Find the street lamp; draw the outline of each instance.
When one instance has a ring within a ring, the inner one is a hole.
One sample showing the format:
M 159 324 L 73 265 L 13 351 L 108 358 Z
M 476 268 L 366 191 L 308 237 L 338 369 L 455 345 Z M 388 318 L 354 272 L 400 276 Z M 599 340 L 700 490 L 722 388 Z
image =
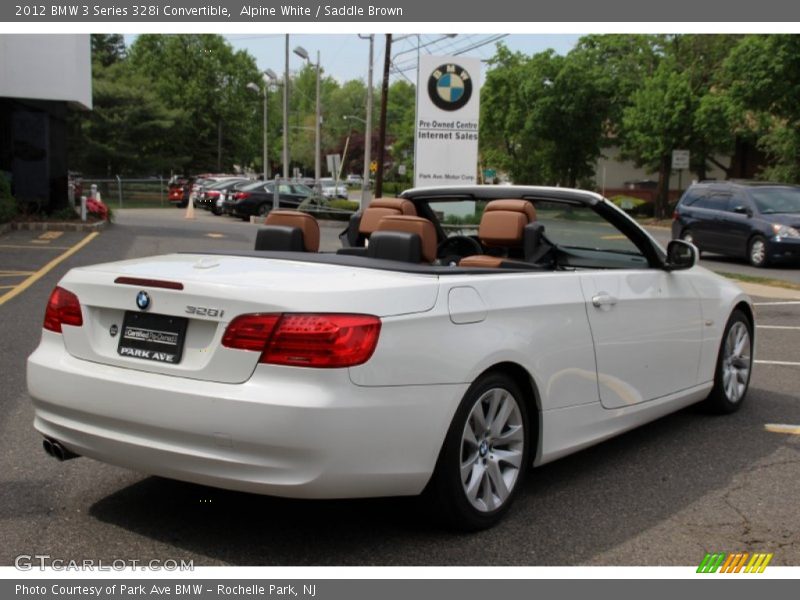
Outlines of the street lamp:
M 271 82 L 277 79 L 275 72 L 270 69 L 266 69 L 262 74 L 263 82 L 263 94 L 264 98 L 263 113 L 263 132 L 262 161 L 263 179 L 266 182 L 269 178 L 268 143 L 268 88 Z M 261 91 L 256 83 L 251 82 L 247 84 L 247 88 L 257 93 Z
M 297 46 L 294 50 L 295 54 L 306 61 L 310 65 L 315 66 L 316 72 L 316 107 L 315 130 L 315 175 L 314 190 L 317 195 L 321 194 L 321 185 L 320 181 L 321 173 L 321 165 L 320 161 L 321 155 L 320 143 L 321 145 L 320 132 L 321 115 L 320 96 L 320 52 L 317 50 L 317 60 L 315 65 L 311 61 L 308 52 L 301 46 Z
M 343 120 L 355 120 L 364 124 L 365 128 L 365 137 L 364 160 L 362 183 L 361 202 L 361 208 L 364 209 L 369 205 L 370 183 L 370 167 L 371 159 L 370 155 L 371 145 L 371 129 L 370 124 L 367 119 L 364 119 L 355 115 L 343 115 Z M 368 113 L 371 118 L 371 111 L 368 105 Z

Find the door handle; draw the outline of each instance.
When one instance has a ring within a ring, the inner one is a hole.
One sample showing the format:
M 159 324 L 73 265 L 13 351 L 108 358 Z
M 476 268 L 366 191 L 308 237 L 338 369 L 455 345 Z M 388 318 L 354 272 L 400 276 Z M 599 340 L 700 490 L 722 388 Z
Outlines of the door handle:
M 592 297 L 592 302 L 595 307 L 610 306 L 614 306 L 617 302 L 617 298 L 605 292 L 601 292 L 596 295 Z

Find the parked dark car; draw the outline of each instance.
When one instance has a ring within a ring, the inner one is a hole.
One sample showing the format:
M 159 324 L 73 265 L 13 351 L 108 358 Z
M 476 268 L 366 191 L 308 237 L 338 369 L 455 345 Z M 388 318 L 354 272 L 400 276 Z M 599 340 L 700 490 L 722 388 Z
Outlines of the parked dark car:
M 699 250 L 745 258 L 755 267 L 764 267 L 776 262 L 797 261 L 800 257 L 800 186 L 786 184 L 737 181 L 722 182 L 700 182 L 689 187 L 676 207 L 672 227 L 672 237 L 692 242 Z
M 253 182 L 247 178 L 242 177 L 238 178 L 227 178 L 214 182 L 206 183 L 199 194 L 196 204 L 200 207 L 211 211 L 215 214 L 221 214 L 221 206 L 218 206 L 218 202 L 223 193 L 237 185 L 245 185 Z
M 253 215 L 265 215 L 272 209 L 274 194 L 274 181 L 265 182 L 260 181 L 243 188 L 233 194 L 233 200 L 232 215 L 246 220 Z M 313 195 L 313 190 L 305 185 L 296 183 L 280 183 L 279 188 L 279 202 L 280 208 L 297 208 L 302 201 Z

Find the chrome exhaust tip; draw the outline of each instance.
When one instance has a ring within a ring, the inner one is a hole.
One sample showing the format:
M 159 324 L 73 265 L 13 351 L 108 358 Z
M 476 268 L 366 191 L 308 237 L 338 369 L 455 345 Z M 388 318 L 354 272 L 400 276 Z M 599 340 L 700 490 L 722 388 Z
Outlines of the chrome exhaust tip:
M 68 460 L 76 458 L 80 456 L 64 447 L 60 442 L 46 438 L 43 442 L 43 447 L 46 453 L 51 456 L 62 462 Z

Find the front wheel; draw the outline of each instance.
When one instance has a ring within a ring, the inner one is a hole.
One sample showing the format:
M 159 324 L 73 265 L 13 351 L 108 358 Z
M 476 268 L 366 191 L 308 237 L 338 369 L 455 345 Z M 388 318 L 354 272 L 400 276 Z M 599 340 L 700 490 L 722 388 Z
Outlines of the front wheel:
M 454 528 L 471 531 L 487 528 L 497 523 L 507 511 L 522 486 L 529 463 L 530 441 L 530 428 L 526 405 L 521 390 L 512 379 L 502 373 L 493 373 L 479 379 L 469 388 L 457 410 L 444 443 L 429 489 L 438 508 L 441 517 Z
M 754 237 L 750 242 L 748 246 L 748 260 L 751 265 L 758 268 L 765 267 L 768 265 L 767 249 L 767 244 L 765 238 L 759 235 Z
M 683 230 L 680 236 L 680 239 L 689 243 L 693 244 L 697 249 L 698 253 L 698 257 L 700 257 L 702 253 L 700 249 L 695 240 L 693 232 L 688 228 Z
M 707 408 L 716 413 L 727 414 L 734 412 L 741 407 L 748 389 L 752 368 L 752 325 L 743 312 L 737 309 L 732 314 L 725 328 L 720 346 L 714 380 L 714 387 L 704 403 Z

